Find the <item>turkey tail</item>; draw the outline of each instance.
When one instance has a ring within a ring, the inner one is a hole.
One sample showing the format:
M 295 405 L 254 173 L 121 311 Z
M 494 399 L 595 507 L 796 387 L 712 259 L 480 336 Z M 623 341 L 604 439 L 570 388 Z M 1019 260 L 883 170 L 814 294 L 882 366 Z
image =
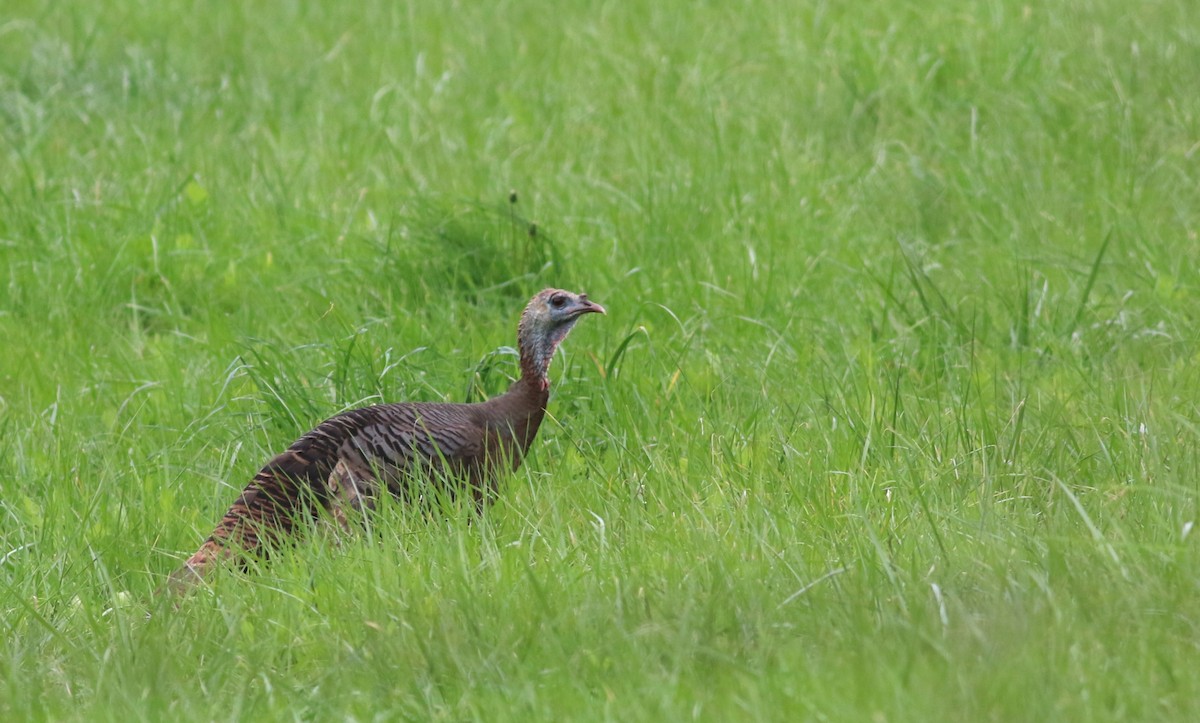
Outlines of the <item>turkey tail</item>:
M 276 457 L 261 469 L 230 508 L 208 538 L 180 569 L 171 574 L 166 584 L 167 589 L 177 592 L 184 592 L 203 581 L 211 571 L 223 561 L 239 555 L 263 555 L 263 543 L 274 544 L 290 535 L 297 524 L 307 517 L 313 517 L 319 508 L 329 506 L 329 491 L 325 485 L 330 466 L 325 455 L 305 444 L 306 436 L 290 449 Z

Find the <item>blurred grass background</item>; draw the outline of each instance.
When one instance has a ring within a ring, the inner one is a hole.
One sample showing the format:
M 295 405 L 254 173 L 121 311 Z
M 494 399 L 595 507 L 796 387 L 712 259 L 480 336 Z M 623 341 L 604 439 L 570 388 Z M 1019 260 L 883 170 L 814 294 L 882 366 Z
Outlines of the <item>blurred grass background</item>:
M 779 3 L 280 3 L 253 5 L 16 2 L 0 13 L 0 554 L 0 607 L 7 634 L 0 652 L 0 714 L 13 719 L 288 718 L 554 720 L 1016 720 L 1195 719 L 1198 566 L 1190 537 L 1198 487 L 1197 270 L 1200 26 L 1186 2 Z M 345 408 L 386 400 L 460 400 L 504 389 L 518 312 L 529 295 L 548 284 L 588 292 L 611 312 L 579 326 L 552 367 L 556 393 L 534 453 L 484 520 L 388 508 L 362 539 L 305 543 L 252 576 L 231 574 L 175 612 L 152 592 L 204 536 L 260 464 L 313 424 Z

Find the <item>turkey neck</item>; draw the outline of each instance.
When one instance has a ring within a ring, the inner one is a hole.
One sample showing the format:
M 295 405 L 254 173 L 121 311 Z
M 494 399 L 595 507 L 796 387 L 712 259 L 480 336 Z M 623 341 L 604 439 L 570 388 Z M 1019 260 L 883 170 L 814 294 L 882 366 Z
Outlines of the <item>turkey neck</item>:
M 531 381 L 523 376 L 511 385 L 504 394 L 489 400 L 496 418 L 506 420 L 518 438 L 522 438 L 522 448 L 526 450 L 531 443 L 544 416 L 549 398 L 548 386 L 543 388 L 539 383 Z
M 548 330 L 536 330 L 524 318 L 518 329 L 518 346 L 520 357 L 521 376 L 504 394 L 489 401 L 494 418 L 507 420 L 522 453 L 528 449 L 537 433 L 544 416 L 549 397 L 549 387 L 548 368 L 556 348 L 574 324 L 574 320 Z
M 521 378 L 518 383 L 526 382 L 544 392 L 548 392 L 550 384 L 548 377 L 548 369 L 556 349 L 579 318 L 575 317 L 550 329 L 533 329 L 523 317 L 518 329 L 518 347 L 520 358 Z

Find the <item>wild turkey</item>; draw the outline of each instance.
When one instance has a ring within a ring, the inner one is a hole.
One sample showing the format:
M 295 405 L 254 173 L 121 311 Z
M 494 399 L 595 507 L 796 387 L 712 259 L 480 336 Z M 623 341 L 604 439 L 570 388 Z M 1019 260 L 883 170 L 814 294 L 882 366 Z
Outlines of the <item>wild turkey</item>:
M 441 480 L 468 487 L 481 506 L 494 494 L 501 469 L 519 467 L 543 420 L 549 395 L 548 368 L 556 348 L 583 314 L 606 312 L 585 295 L 547 288 L 534 296 L 524 310 L 517 330 L 521 377 L 504 394 L 480 403 L 401 403 L 376 405 L 346 412 L 327 419 L 261 468 L 202 546 L 168 579 L 168 588 L 181 593 L 203 579 L 222 560 L 243 553 L 261 553 L 263 542 L 277 542 L 289 534 L 304 517 L 325 510 L 343 527 L 348 527 L 347 511 L 369 509 L 383 488 L 402 498 L 409 498 L 413 480 Z

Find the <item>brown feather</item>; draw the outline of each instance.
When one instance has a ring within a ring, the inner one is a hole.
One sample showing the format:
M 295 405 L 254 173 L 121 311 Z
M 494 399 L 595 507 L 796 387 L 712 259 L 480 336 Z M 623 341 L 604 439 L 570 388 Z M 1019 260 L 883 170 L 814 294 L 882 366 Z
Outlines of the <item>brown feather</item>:
M 415 479 L 448 480 L 468 488 L 481 508 L 496 494 L 500 474 L 519 468 L 543 420 L 549 396 L 547 369 L 554 350 L 582 314 L 605 311 L 582 295 L 549 288 L 534 297 L 524 311 L 518 330 L 522 376 L 502 395 L 477 404 L 403 403 L 378 405 L 349 411 L 324 421 L 260 469 L 205 542 L 166 583 L 171 590 L 184 591 L 195 585 L 222 561 L 238 554 L 263 554 L 263 543 L 275 544 L 292 535 L 297 524 L 326 510 L 342 528 L 350 529 L 348 512 L 369 509 L 383 489 L 405 500 L 413 497 L 408 485 Z

